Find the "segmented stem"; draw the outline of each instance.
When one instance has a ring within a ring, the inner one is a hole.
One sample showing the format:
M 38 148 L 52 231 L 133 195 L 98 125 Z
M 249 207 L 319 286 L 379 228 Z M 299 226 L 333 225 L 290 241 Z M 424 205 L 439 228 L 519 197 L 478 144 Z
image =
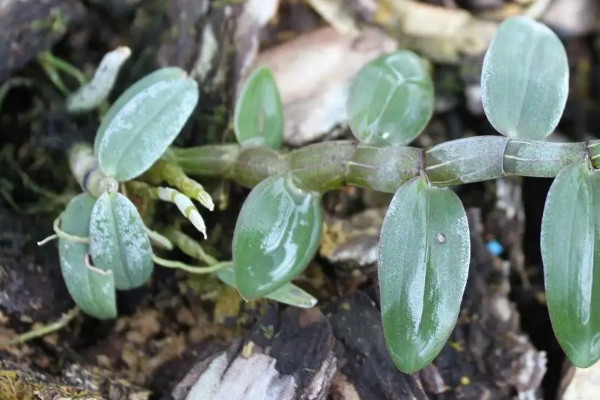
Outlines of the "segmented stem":
M 426 149 L 403 146 L 382 147 L 358 144 L 350 141 L 334 141 L 314 144 L 286 153 L 277 152 L 263 147 L 246 148 L 233 144 L 213 145 L 184 149 L 172 148 L 166 156 L 170 163 L 178 164 L 188 175 L 220 177 L 232 179 L 245 186 L 253 186 L 270 175 L 287 172 L 291 173 L 300 188 L 322 192 L 348 185 L 364 187 L 379 191 L 393 193 L 406 181 L 420 175 L 427 175 L 431 183 L 437 186 L 448 186 L 489 180 L 512 175 L 534 177 L 554 177 L 567 166 L 589 158 L 596 169 L 600 167 L 600 141 L 573 143 L 560 143 L 506 138 L 501 136 L 478 136 L 446 142 Z

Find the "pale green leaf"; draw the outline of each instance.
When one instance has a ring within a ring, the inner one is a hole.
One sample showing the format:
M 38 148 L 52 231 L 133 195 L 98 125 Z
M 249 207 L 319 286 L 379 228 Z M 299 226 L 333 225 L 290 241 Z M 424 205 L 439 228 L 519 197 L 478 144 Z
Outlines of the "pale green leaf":
M 69 293 L 79 308 L 86 313 L 100 319 L 114 318 L 117 314 L 116 308 L 115 287 L 113 274 L 108 271 L 103 271 L 86 264 L 89 248 L 87 244 L 72 241 L 67 238 L 59 238 L 59 255 L 62 274 Z M 71 200 L 61 219 L 61 230 L 71 235 L 82 237 L 88 236 L 91 213 L 96 199 L 86 193 L 77 196 Z
M 246 300 L 266 296 L 293 279 L 305 269 L 317 251 L 320 240 L 323 220 L 319 194 L 303 191 L 294 186 L 290 178 L 285 176 L 272 176 L 259 183 L 250 193 L 242 208 L 235 228 L 233 240 L 233 260 L 235 272 L 235 285 Z
M 317 299 L 302 289 L 292 283 L 286 283 L 278 289 L 264 296 L 266 298 L 285 304 L 301 308 L 313 308 L 317 303 Z M 236 288 L 235 283 L 235 279 L 233 266 L 224 268 L 217 271 L 216 275 L 222 282 L 229 286 Z
M 485 55 L 481 77 L 483 106 L 490 123 L 502 134 L 508 137 L 541 140 L 554 131 L 561 117 L 568 97 L 569 69 L 566 52 L 558 37 L 546 26 L 527 17 L 520 16 L 507 19 L 501 24 Z
M 143 285 L 149 278 L 153 270 L 152 249 L 142 220 L 134 205 L 126 197 L 119 193 L 111 193 L 105 192 L 96 202 L 91 215 L 90 228 L 90 249 L 93 261 L 95 266 L 105 271 L 113 271 L 117 289 L 124 290 L 133 288 Z
M 234 128 L 238 142 L 243 145 L 260 145 L 269 147 L 273 149 L 279 149 L 283 141 L 284 123 L 283 106 L 275 79 L 268 67 L 262 67 L 253 72 L 245 83 L 235 107 Z
M 178 134 L 196 106 L 199 96 L 197 83 L 186 75 L 183 70 L 170 68 L 165 71 L 161 70 L 144 78 L 135 84 L 119 98 L 108 113 L 98 131 L 95 148 L 101 169 L 108 176 L 113 177 L 119 181 L 127 181 L 143 173 L 162 155 Z
M 436 357 L 448 339 L 456 322 L 468 274 L 470 255 L 470 243 L 468 223 L 464 209 L 459 199 L 451 190 L 436 188 L 429 185 L 425 176 L 408 181 L 396 193 L 390 205 L 382 227 L 378 270 L 379 276 L 382 318 L 384 334 L 389 351 L 396 366 L 404 372 L 411 373 L 424 367 Z
M 179 68 L 175 67 L 168 67 L 160 69 L 149 74 L 137 81 L 124 92 L 119 97 L 113 104 L 104 117 L 95 137 L 94 146 L 94 155 L 98 155 L 99 146 L 107 127 L 117 114 L 123 107 L 127 103 L 133 98 L 148 87 L 162 81 L 181 79 L 186 73 Z
M 434 87 L 425 63 L 420 57 L 411 51 L 403 50 L 380 57 L 366 65 L 357 75 L 351 88 L 347 106 L 347 110 L 350 126 L 354 135 L 361 143 L 379 145 L 403 145 L 412 141 L 424 128 L 432 116 L 434 107 Z
M 582 368 L 592 366 L 600 357 L 600 172 L 592 170 L 587 161 L 567 167 L 561 171 L 554 181 L 548 194 L 544 211 L 541 233 L 541 248 L 543 261 L 548 309 L 555 335 L 570 361 L 575 365 Z

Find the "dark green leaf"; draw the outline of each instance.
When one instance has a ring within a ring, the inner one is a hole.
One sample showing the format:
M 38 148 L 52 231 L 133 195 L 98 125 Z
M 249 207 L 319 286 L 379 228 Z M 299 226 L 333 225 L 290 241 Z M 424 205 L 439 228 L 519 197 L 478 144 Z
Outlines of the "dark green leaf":
M 152 250 L 143 222 L 135 207 L 126 197 L 119 193 L 111 193 L 105 192 L 96 202 L 91 215 L 90 230 L 90 250 L 95 266 L 103 270 L 113 272 L 117 289 L 124 290 L 129 289 L 143 285 L 151 275 L 153 267 Z
M 283 139 L 284 123 L 283 106 L 275 80 L 270 70 L 266 66 L 258 69 L 249 77 L 244 86 L 235 107 L 235 132 L 238 142 L 243 145 L 261 145 L 276 149 L 280 149 Z
M 425 176 L 408 181 L 395 194 L 384 221 L 381 233 L 379 264 L 379 275 L 382 319 L 385 339 L 394 363 L 404 372 L 411 373 L 424 367 L 436 357 L 448 339 L 456 322 L 467 278 L 470 256 L 469 230 L 465 211 L 459 199 L 451 190 L 436 188 L 429 185 Z
M 318 249 L 322 228 L 322 213 L 319 194 L 305 192 L 295 187 L 290 178 L 282 176 L 273 176 L 262 181 L 251 191 L 242 208 L 235 229 L 233 241 L 233 257 L 236 287 L 244 298 L 249 299 L 266 296 L 290 281 L 305 269 Z
M 541 233 L 541 247 L 544 266 L 547 303 L 554 331 L 561 346 L 572 363 L 579 367 L 589 367 L 600 358 L 600 173 L 592 170 L 587 161 L 565 168 L 555 179 L 548 194 L 544 211 Z
M 198 98 L 198 90 L 197 83 L 186 75 L 183 70 L 170 68 L 165 71 L 161 70 L 141 79 L 120 97 L 107 115 L 98 131 L 95 149 L 102 171 L 108 176 L 113 177 L 119 181 L 127 181 L 139 175 L 149 168 L 164 152 L 177 136 L 197 104 Z
M 117 314 L 116 307 L 114 277 L 110 271 L 103 271 L 93 267 L 86 263 L 89 248 L 87 244 L 74 242 L 66 238 L 59 238 L 59 254 L 62 274 L 69 293 L 79 308 L 86 313 L 100 319 L 114 318 Z M 68 234 L 80 237 L 88 237 L 91 212 L 96 199 L 88 194 L 80 194 L 71 200 L 61 219 L 61 229 Z
M 558 123 L 563 112 L 568 94 L 569 76 L 569 68 L 565 49 L 556 35 L 546 26 L 527 17 L 520 16 L 507 19 L 501 24 L 485 56 L 481 77 L 483 106 L 489 121 L 499 132 L 508 137 L 541 140 L 551 133 Z
M 434 107 L 434 90 L 432 81 L 424 61 L 412 51 L 398 51 L 391 54 L 380 57 L 366 65 L 358 74 L 354 81 L 347 104 L 347 110 L 350 126 L 354 134 L 361 143 L 379 145 L 403 145 L 412 141 L 425 127 L 432 115 Z

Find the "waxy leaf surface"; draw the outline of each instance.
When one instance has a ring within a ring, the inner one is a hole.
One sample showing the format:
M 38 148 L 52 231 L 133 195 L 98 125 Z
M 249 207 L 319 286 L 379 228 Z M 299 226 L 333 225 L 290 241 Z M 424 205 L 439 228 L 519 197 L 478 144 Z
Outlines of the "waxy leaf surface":
M 300 190 L 293 185 L 290 178 L 283 176 L 272 176 L 259 183 L 250 193 L 241 210 L 235 229 L 233 241 L 233 259 L 235 274 L 235 285 L 245 299 L 252 299 L 266 296 L 290 281 L 306 268 L 318 249 L 322 228 L 322 211 L 318 194 Z
M 91 215 L 90 232 L 90 249 L 94 265 L 103 270 L 113 272 L 117 289 L 124 290 L 133 288 L 143 285 L 149 278 L 153 269 L 152 248 L 142 220 L 136 208 L 126 197 L 119 193 L 111 193 L 105 192 L 96 202 Z
M 88 244 L 75 242 L 65 238 L 59 238 L 59 255 L 62 274 L 69 293 L 79 308 L 86 313 L 94 317 L 101 319 L 113 318 L 117 316 L 114 278 L 112 272 L 100 270 L 86 263 L 89 249 Z M 71 200 L 61 219 L 61 230 L 71 235 L 81 237 L 88 237 L 91 213 L 96 199 L 86 193 L 77 196 Z
M 470 256 L 469 230 L 465 211 L 459 199 L 451 190 L 432 187 L 428 184 L 426 177 L 413 179 L 402 186 L 396 193 L 390 205 L 382 227 L 378 271 L 379 276 L 383 329 L 388 349 L 396 366 L 406 373 L 411 373 L 424 367 L 436 357 L 448 339 L 456 322 L 467 278 Z
M 317 303 L 317 299 L 291 282 L 285 284 L 278 289 L 277 289 L 264 297 L 284 304 L 285 304 L 301 308 L 309 308 L 314 307 Z M 236 288 L 235 283 L 235 279 L 233 266 L 230 266 L 217 271 L 216 275 L 222 282 L 231 287 Z
M 126 91 L 115 103 L 104 119 L 98 131 L 95 143 L 95 149 L 102 171 L 108 176 L 113 177 L 119 181 L 127 181 L 143 173 L 160 157 L 177 136 L 197 104 L 199 94 L 197 83 L 186 75 L 184 71 L 177 68 L 169 68 L 155 72 L 143 78 Z
M 593 171 L 587 161 L 566 168 L 556 177 L 548 194 L 544 211 L 541 233 L 541 247 L 544 269 L 547 303 L 554 332 L 560 344 L 570 361 L 578 367 L 589 367 L 600 358 L 600 172 Z
M 279 149 L 283 143 L 284 121 L 283 106 L 275 80 L 270 70 L 266 67 L 262 67 L 253 72 L 246 82 L 237 101 L 235 109 L 235 132 L 238 142 L 243 145 L 267 146 L 273 149 Z
M 347 106 L 347 112 L 350 126 L 354 135 L 361 143 L 379 145 L 403 145 L 412 141 L 425 127 L 432 115 L 434 107 L 434 87 L 425 63 L 419 56 L 410 51 L 398 51 L 380 57 L 366 65 L 357 75 L 351 88 Z
M 137 81 L 121 94 L 113 104 L 103 118 L 100 126 L 96 134 L 94 142 L 94 152 L 97 157 L 98 154 L 99 146 L 105 133 L 106 129 L 114 118 L 123 107 L 127 103 L 134 97 L 147 88 L 161 81 L 181 79 L 186 74 L 183 70 L 177 67 L 168 67 L 160 69 L 149 74 Z
M 540 140 L 553 132 L 563 112 L 568 94 L 569 68 L 565 50 L 559 39 L 548 27 L 529 18 L 520 16 L 507 19 L 500 26 L 485 55 L 481 78 L 483 107 L 490 122 L 501 134 L 509 137 Z

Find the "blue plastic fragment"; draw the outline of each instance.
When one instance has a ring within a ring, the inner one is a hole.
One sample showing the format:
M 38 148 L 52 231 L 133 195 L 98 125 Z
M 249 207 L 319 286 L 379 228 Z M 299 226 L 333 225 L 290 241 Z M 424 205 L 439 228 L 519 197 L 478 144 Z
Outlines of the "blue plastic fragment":
M 493 241 L 488 242 L 486 246 L 489 251 L 496 256 L 499 256 L 504 250 L 503 246 L 496 240 L 491 240 Z

